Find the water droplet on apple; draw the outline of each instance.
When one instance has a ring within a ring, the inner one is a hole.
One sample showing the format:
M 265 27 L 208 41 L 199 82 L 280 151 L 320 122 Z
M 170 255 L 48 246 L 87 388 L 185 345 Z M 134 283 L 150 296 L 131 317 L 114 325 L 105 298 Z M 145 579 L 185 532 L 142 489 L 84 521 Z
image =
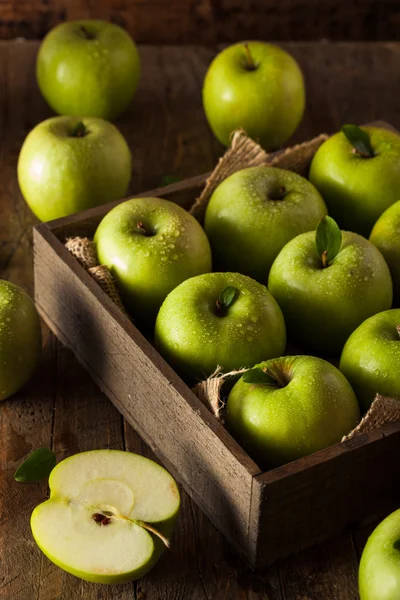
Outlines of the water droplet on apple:
M 380 375 L 380 371 L 379 369 L 375 369 L 374 374 L 376 375 L 374 376 L 378 376 Z
M 386 371 L 384 371 L 382 375 L 383 378 L 386 379 L 387 379 L 388 375 L 388 372 Z

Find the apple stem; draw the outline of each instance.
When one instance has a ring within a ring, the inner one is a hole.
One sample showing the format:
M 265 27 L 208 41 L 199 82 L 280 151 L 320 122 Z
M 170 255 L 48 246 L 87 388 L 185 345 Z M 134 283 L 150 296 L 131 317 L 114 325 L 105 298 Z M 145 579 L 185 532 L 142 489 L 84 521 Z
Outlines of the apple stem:
M 396 328 L 397 332 L 400 338 L 400 325 L 397 325 Z
M 80 138 L 85 136 L 88 133 L 86 127 L 82 121 L 78 121 L 75 125 L 72 131 L 71 136 Z
M 286 387 L 287 383 L 288 383 L 284 375 L 279 369 L 275 369 L 270 367 L 271 368 L 266 368 L 262 370 L 271 376 L 278 384 L 281 388 Z
M 85 26 L 81 25 L 80 25 L 79 29 L 80 31 L 86 39 L 91 40 L 95 39 L 95 36 L 89 32 Z
M 246 69 L 250 71 L 255 70 L 256 66 L 253 59 L 248 43 L 244 43 L 243 45 L 245 50 L 246 58 Z
M 148 231 L 145 227 L 143 223 L 144 222 L 139 221 L 136 226 L 139 233 L 140 233 L 145 236 L 149 236 L 150 235 Z
M 164 544 L 169 550 L 170 547 L 170 541 L 164 536 L 156 529 L 147 523 L 142 522 L 140 521 L 135 522 L 140 526 L 157 536 Z
M 274 201 L 280 201 L 284 199 L 286 194 L 286 190 L 285 186 L 279 186 L 278 190 L 275 190 L 275 194 L 274 192 L 270 194 L 268 199 Z

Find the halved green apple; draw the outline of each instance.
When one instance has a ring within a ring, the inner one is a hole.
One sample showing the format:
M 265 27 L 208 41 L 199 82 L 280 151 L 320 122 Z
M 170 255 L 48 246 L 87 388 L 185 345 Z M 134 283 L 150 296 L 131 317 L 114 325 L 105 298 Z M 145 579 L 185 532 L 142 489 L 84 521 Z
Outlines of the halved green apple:
M 147 458 L 129 452 L 114 450 L 97 450 L 77 454 L 60 462 L 51 473 L 49 483 L 51 493 L 49 499 L 35 508 L 31 518 L 32 533 L 39 547 L 50 560 L 69 573 L 86 580 L 99 583 L 120 583 L 140 578 L 152 568 L 169 541 L 180 506 L 179 491 L 173 478 L 165 469 Z

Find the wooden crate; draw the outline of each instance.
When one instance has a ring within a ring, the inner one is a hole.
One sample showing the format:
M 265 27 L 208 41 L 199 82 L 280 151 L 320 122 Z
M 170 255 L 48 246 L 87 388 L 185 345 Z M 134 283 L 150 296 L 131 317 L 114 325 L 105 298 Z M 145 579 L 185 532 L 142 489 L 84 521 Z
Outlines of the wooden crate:
M 77 235 L 91 237 L 102 218 L 117 202 L 35 227 L 34 235 L 35 302 L 43 318 L 59 339 L 70 348 L 95 381 L 195 501 L 253 568 L 264 566 L 332 536 L 345 528 L 375 520 L 400 505 L 400 462 L 396 458 L 400 442 L 400 423 L 392 424 L 368 434 L 364 434 L 268 472 L 263 472 L 221 425 L 132 323 L 115 305 L 64 247 L 65 238 Z M 189 208 L 203 188 L 207 174 L 149 192 L 139 196 L 160 196 Z

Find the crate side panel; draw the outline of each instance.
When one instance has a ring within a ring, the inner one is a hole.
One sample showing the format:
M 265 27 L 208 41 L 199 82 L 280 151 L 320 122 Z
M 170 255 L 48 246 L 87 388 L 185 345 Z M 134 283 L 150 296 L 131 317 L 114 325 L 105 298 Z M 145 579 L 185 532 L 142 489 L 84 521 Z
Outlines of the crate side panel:
M 400 505 L 400 462 L 396 459 L 400 445 L 400 423 L 388 426 L 372 434 L 357 437 L 345 444 L 339 444 L 310 457 L 286 466 L 281 470 L 257 476 L 254 481 L 249 532 L 251 561 L 255 567 L 265 566 L 318 543 L 349 527 L 376 520 L 389 513 Z
M 110 315 L 107 310 L 41 235 L 37 230 L 35 236 L 35 284 L 37 305 L 54 332 L 61 331 L 65 340 L 79 359 L 102 385 L 102 389 L 110 395 L 127 419 L 162 460 L 173 466 L 175 474 L 188 491 L 232 543 L 242 552 L 246 552 L 251 493 L 252 471 L 260 472 L 250 460 L 248 469 L 235 458 L 228 446 L 218 437 L 199 411 L 195 410 L 181 391 L 163 375 L 143 349 L 136 345 L 130 336 Z M 188 395 L 193 393 L 186 387 Z

